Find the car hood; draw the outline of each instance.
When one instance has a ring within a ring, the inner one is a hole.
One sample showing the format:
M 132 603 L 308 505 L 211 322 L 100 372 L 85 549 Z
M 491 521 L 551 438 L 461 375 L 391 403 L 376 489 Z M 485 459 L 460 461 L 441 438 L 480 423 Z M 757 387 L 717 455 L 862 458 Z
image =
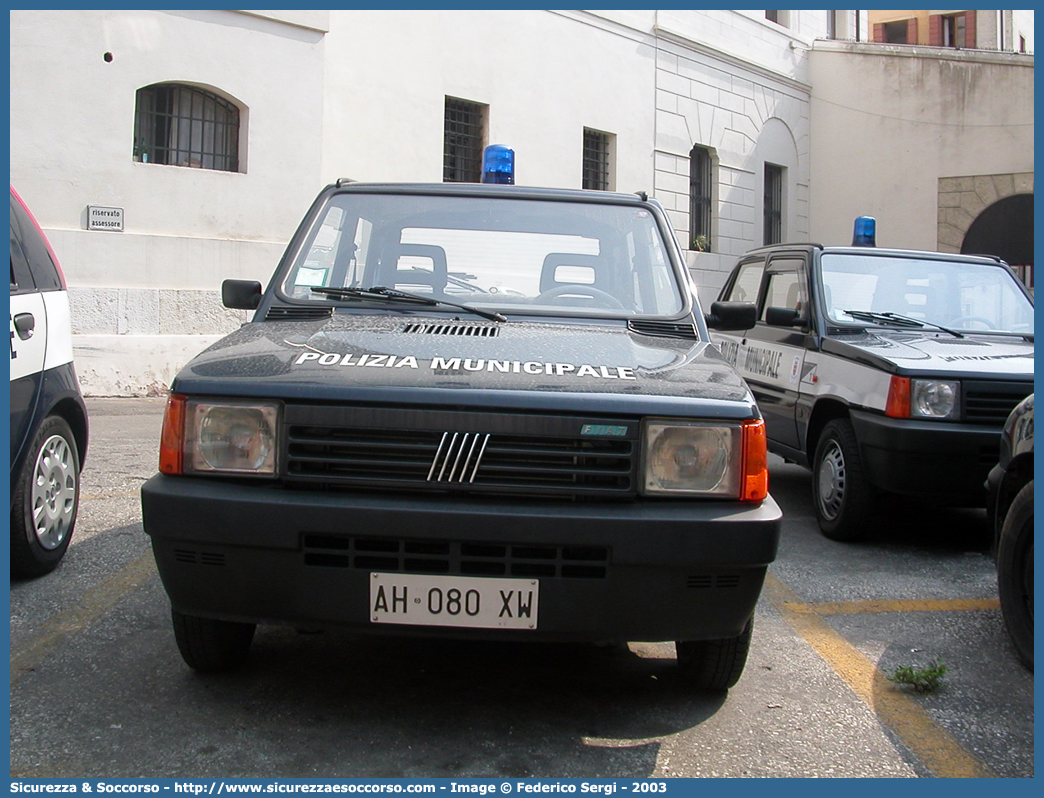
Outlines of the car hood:
M 847 355 L 853 357 L 887 361 L 905 372 L 943 373 L 961 376 L 994 378 L 1003 377 L 1032 379 L 1034 372 L 1034 343 L 1013 335 L 978 335 L 970 332 L 959 338 L 944 332 L 918 331 L 867 330 L 858 334 L 839 336 L 830 339 L 832 346 L 848 350 Z
M 741 418 L 756 415 L 753 399 L 743 381 L 710 343 L 634 332 L 623 321 L 581 323 L 557 320 L 503 323 L 463 322 L 433 315 L 398 316 L 337 313 L 320 321 L 254 322 L 225 337 L 194 358 L 177 376 L 172 387 L 177 393 L 246 396 L 308 401 L 373 401 L 429 404 L 460 404 L 542 409 L 612 410 Z

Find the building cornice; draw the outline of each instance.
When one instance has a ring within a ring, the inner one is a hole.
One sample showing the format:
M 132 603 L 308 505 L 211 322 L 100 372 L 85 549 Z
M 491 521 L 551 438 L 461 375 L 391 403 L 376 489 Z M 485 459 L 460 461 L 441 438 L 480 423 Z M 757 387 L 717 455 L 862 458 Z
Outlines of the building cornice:
M 852 53 L 868 56 L 929 59 L 936 61 L 946 61 L 968 63 L 983 63 L 1023 67 L 1032 69 L 1034 65 L 1034 55 L 995 50 L 967 49 L 921 45 L 894 44 L 818 39 L 813 44 L 813 50 L 820 52 Z
M 326 10 L 238 10 L 234 12 L 275 22 L 318 32 L 325 34 L 330 32 L 330 12 Z
M 723 50 L 690 39 L 680 34 L 656 25 L 654 29 L 654 33 L 658 39 L 683 48 L 696 54 L 712 58 L 725 63 L 737 69 L 756 74 L 764 78 L 781 83 L 799 92 L 806 94 L 811 93 L 811 85 L 779 71 L 736 56 Z

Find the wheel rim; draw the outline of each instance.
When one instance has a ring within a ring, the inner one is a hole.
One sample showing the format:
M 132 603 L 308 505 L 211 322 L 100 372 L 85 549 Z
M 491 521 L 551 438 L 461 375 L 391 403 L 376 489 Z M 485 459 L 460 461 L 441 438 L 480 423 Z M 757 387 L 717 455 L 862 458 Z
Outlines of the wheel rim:
M 62 436 L 52 435 L 42 446 L 35 463 L 31 495 L 33 528 L 39 545 L 47 550 L 53 550 L 60 546 L 69 534 L 74 516 L 77 491 L 77 477 L 74 454 L 69 444 Z
M 840 513 L 844 497 L 846 471 L 843 452 L 836 440 L 829 440 L 818 467 L 818 498 L 820 509 L 825 518 L 832 520 L 836 519 Z

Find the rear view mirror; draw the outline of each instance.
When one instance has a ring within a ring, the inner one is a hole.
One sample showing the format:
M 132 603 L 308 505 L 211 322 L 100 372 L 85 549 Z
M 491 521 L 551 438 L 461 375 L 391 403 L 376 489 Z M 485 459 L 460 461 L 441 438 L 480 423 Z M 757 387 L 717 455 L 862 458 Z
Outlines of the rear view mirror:
M 757 314 L 756 304 L 743 302 L 735 302 L 717 301 L 712 303 L 710 314 L 705 314 L 706 323 L 709 328 L 721 331 L 740 331 L 747 330 L 755 326 Z
M 221 292 L 223 305 L 228 308 L 236 309 L 253 310 L 259 306 L 262 295 L 262 287 L 259 281 L 228 279 L 222 282 Z
M 804 325 L 806 320 L 799 310 L 794 309 L 775 307 L 767 307 L 765 313 L 765 322 L 772 326 L 792 327 Z

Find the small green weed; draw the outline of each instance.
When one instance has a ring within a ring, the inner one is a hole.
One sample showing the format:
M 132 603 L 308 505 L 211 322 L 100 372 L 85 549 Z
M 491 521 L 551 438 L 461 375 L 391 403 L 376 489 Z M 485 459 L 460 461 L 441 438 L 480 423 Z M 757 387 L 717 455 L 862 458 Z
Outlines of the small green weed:
M 898 684 L 911 686 L 918 693 L 929 693 L 937 690 L 943 677 L 947 671 L 947 666 L 935 660 L 931 665 L 923 668 L 918 668 L 911 666 L 903 666 L 896 668 L 892 674 L 886 674 L 887 679 Z

